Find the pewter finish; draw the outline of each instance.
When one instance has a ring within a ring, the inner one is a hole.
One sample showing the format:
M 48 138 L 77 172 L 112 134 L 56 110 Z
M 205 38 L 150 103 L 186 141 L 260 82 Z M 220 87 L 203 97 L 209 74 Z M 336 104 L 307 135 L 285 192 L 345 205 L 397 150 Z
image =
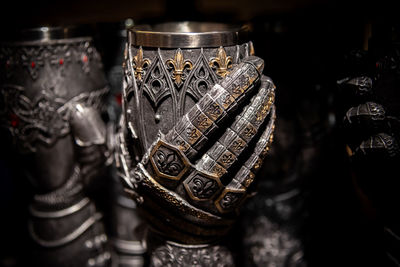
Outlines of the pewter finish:
M 221 259 L 214 259 L 211 250 L 213 242 L 218 241 L 229 232 L 237 217 L 240 206 L 251 194 L 256 174 L 269 150 L 275 125 L 275 87 L 270 79 L 262 75 L 264 64 L 262 59 L 255 57 L 252 43 L 242 38 L 240 30 L 216 24 L 176 23 L 159 25 L 152 28 L 138 26 L 128 31 L 128 41 L 125 52 L 123 94 L 123 110 L 118 137 L 117 167 L 127 192 L 137 202 L 138 210 L 150 225 L 150 232 L 158 233 L 146 238 L 153 266 L 170 265 L 209 265 L 232 266 L 233 262 L 229 250 L 225 250 Z M 179 243 L 166 243 L 155 247 L 156 235 L 163 240 L 174 240 Z
M 215 245 L 211 245 L 199 247 L 183 246 L 178 246 L 173 243 L 168 243 L 157 248 L 152 252 L 150 266 L 154 267 L 169 266 L 219 266 L 223 267 L 234 266 L 233 258 L 230 252 L 226 247 Z
M 99 119 L 104 106 L 104 102 L 108 89 L 101 60 L 89 37 L 81 35 L 72 28 L 44 28 L 31 30 L 10 42 L 0 43 L 0 121 L 1 129 L 12 138 L 15 150 L 21 155 L 20 165 L 28 175 L 35 189 L 31 203 L 29 225 L 31 237 L 37 246 L 35 266 L 84 266 L 93 257 L 99 259 L 98 266 L 104 266 L 109 259 L 104 258 L 105 241 L 95 248 L 85 248 L 84 242 L 98 236 L 104 235 L 104 229 L 100 220 L 103 215 L 97 211 L 92 200 L 86 196 L 86 189 L 103 170 L 98 166 L 104 166 L 109 155 L 106 128 L 103 121 Z M 90 123 L 81 123 L 86 119 L 90 119 Z
M 86 197 L 77 203 L 67 208 L 56 211 L 41 211 L 34 209 L 31 205 L 29 210 L 31 215 L 38 218 L 59 218 L 67 216 L 76 212 L 80 210 L 86 206 L 90 201 L 90 199 Z
M 272 141 L 272 134 L 275 120 L 274 97 L 274 86 L 271 80 L 266 77 L 261 77 L 263 66 L 263 61 L 256 57 L 247 57 L 220 81 L 216 84 L 191 108 L 187 112 L 168 133 L 159 135 L 158 139 L 152 144 L 140 163 L 133 172 L 126 170 L 124 179 L 128 179 L 132 189 L 144 190 L 145 198 L 156 192 L 148 194 L 149 185 L 160 192 L 171 190 L 170 199 L 172 206 L 182 203 L 186 210 L 184 217 L 192 221 L 189 227 L 204 236 L 202 240 L 212 240 L 216 236 L 210 236 L 210 231 L 194 225 L 192 223 L 210 224 L 210 215 L 222 216 L 222 224 L 224 215 L 237 209 L 246 195 L 246 188 L 250 186 L 255 172 L 259 167 Z M 237 106 L 245 104 L 246 100 L 250 102 L 226 131 L 236 133 L 236 139 L 243 141 L 241 145 L 235 144 L 238 148 L 237 157 L 244 151 L 241 146 L 246 147 L 256 135 L 257 131 L 261 128 L 265 129 L 254 149 L 254 153 L 245 164 L 247 169 L 241 172 L 226 187 L 221 183 L 220 178 L 228 173 L 231 165 L 235 162 L 236 156 L 230 151 L 234 149 L 228 147 L 232 144 L 225 140 L 224 134 L 216 143 L 220 147 L 218 155 L 213 155 L 215 149 L 211 146 L 210 153 L 206 151 L 205 158 L 210 158 L 214 160 L 206 170 L 202 160 L 195 164 L 197 154 L 207 144 L 202 140 L 210 140 L 216 130 L 228 120 L 229 115 Z M 189 225 L 183 222 L 173 225 L 179 232 Z M 178 222 L 182 220 L 178 214 L 169 214 L 169 220 Z M 147 211 L 154 210 L 154 203 L 147 207 L 149 200 L 143 199 Z M 249 100 L 253 90 L 257 92 L 256 96 Z M 222 171 L 216 171 L 216 165 L 221 166 Z M 131 157 L 127 157 L 125 163 L 129 161 Z M 198 218 L 189 219 L 191 215 Z M 261 86 L 257 85 L 261 79 Z M 148 214 L 151 218 L 155 216 Z
M 39 46 L 50 42 L 58 42 L 65 43 L 70 41 L 72 38 L 75 42 L 80 39 L 83 40 L 89 40 L 92 38 L 88 37 L 88 28 L 78 26 L 58 27 L 52 27 L 42 26 L 44 27 L 29 28 L 17 31 L 10 33 L 8 38 L 6 38 L 7 43 L 14 45 L 25 45 L 28 43 L 30 44 L 36 42 Z
M 126 115 L 126 121 L 131 123 L 130 131 L 133 136 L 137 136 L 142 151 L 146 150 L 155 139 L 159 131 L 166 133 L 177 121 L 181 117 L 216 83 L 223 77 L 217 74 L 226 75 L 232 68 L 234 64 L 229 64 L 225 69 L 221 69 L 221 65 L 212 63 L 215 58 L 219 58 L 221 48 L 181 49 L 174 50 L 166 49 L 146 49 L 128 45 L 125 67 L 125 86 L 124 90 Z M 242 45 L 223 47 L 227 60 L 230 56 L 233 62 L 241 62 L 250 46 L 246 43 Z M 144 65 L 139 62 L 147 62 L 152 63 Z M 225 63 L 221 57 L 221 63 Z M 189 68 L 190 64 L 194 67 Z
M 60 239 L 54 240 L 44 240 L 37 236 L 33 229 L 33 228 L 32 224 L 29 224 L 29 229 L 31 236 L 35 242 L 44 247 L 51 248 L 65 245 L 74 240 L 84 233 L 86 231 L 99 220 L 102 218 L 102 214 L 98 213 L 97 212 L 94 216 L 89 218 L 85 221 L 76 229 L 72 232 L 64 237 Z
M 137 46 L 160 48 L 192 48 L 230 46 L 243 43 L 247 41 L 247 36 L 249 29 L 247 26 L 237 27 L 239 26 L 229 26 L 225 24 L 213 23 L 189 22 L 181 22 L 179 23 L 168 23 L 153 25 L 139 25 L 128 29 L 128 35 L 129 41 L 132 45 Z

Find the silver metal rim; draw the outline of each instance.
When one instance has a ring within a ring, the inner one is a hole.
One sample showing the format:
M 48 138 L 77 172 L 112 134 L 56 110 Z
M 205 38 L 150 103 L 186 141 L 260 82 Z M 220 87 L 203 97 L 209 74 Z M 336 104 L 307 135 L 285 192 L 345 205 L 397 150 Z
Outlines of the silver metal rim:
M 237 45 L 248 41 L 249 25 L 237 26 L 219 23 L 199 22 L 171 22 L 152 25 L 138 25 L 128 29 L 128 36 L 130 44 L 135 46 L 169 48 L 190 48 L 213 47 Z
M 42 26 L 44 27 L 29 28 L 10 33 L 8 38 L 3 40 L 2 43 L 30 43 L 37 44 L 44 43 L 53 43 L 62 42 L 65 40 L 85 39 L 90 39 L 89 29 L 82 26 L 55 27 Z

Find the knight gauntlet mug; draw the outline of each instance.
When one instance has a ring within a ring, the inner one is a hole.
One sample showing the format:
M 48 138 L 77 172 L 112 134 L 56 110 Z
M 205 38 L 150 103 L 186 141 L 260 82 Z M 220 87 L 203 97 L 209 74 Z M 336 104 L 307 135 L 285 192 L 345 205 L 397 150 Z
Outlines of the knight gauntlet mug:
M 136 26 L 128 30 L 128 40 L 125 52 L 124 71 L 123 110 L 118 137 L 117 165 L 126 190 L 138 203 L 138 210 L 149 225 L 147 240 L 152 265 L 159 266 L 168 263 L 184 265 L 199 261 L 193 255 L 202 254 L 201 264 L 215 264 L 232 265 L 233 261 L 228 249 L 219 243 L 227 234 L 237 219 L 239 209 L 243 202 L 254 193 L 256 174 L 266 155 L 273 138 L 275 115 L 275 87 L 271 79 L 263 75 L 264 61 L 254 55 L 253 44 L 247 40 L 248 28 L 222 24 L 186 23 L 167 23 L 150 26 Z M 186 256 L 176 257 L 179 253 Z

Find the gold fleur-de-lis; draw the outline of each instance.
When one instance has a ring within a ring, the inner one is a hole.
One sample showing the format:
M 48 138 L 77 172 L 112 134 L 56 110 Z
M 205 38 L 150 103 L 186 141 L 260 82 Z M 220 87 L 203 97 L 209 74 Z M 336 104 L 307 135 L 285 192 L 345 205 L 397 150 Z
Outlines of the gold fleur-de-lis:
M 216 70 L 216 74 L 220 76 L 220 77 L 224 77 L 229 73 L 228 69 L 232 68 L 233 60 L 232 56 L 227 56 L 225 50 L 222 46 L 218 49 L 217 53 L 217 57 L 212 58 L 209 64 L 211 68 L 217 69 Z
M 144 71 L 151 63 L 151 61 L 147 58 L 143 58 L 143 50 L 141 46 L 138 51 L 136 56 L 133 57 L 133 65 L 135 72 L 135 78 L 140 81 L 142 80 Z
M 237 140 L 233 142 L 233 148 L 235 151 L 239 151 L 243 149 L 245 145 L 243 141 L 239 140 Z
M 190 71 L 193 67 L 192 61 L 188 60 L 184 60 L 184 58 L 181 49 L 178 48 L 175 54 L 174 59 L 169 59 L 166 61 L 166 65 L 167 65 L 169 69 L 173 69 L 173 76 L 172 78 L 179 87 L 185 79 L 184 71 L 186 68 Z

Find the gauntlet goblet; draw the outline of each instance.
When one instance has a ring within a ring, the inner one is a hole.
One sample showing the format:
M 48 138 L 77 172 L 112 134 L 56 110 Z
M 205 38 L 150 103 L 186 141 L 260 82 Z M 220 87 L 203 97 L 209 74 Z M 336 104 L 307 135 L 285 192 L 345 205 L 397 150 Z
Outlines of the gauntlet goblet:
M 44 27 L 24 31 L 12 41 L 2 43 L 0 47 L 1 74 L 0 109 L 0 123 L 12 137 L 21 157 L 21 162 L 35 188 L 34 196 L 29 210 L 30 214 L 29 230 L 37 249 L 35 266 L 105 266 L 110 256 L 105 247 L 106 237 L 101 221 L 102 214 L 98 212 L 94 203 L 86 191 L 92 179 L 99 176 L 99 172 L 110 154 L 106 147 L 106 127 L 100 116 L 104 98 L 108 91 L 100 57 L 89 38 L 81 34 L 77 28 L 53 28 Z
M 148 246 L 151 253 L 151 264 L 158 266 L 169 263 L 181 265 L 190 264 L 233 265 L 232 258 L 226 248 L 214 244 L 228 233 L 234 224 L 239 206 L 251 194 L 256 171 L 260 167 L 272 141 L 275 117 L 274 99 L 275 87 L 270 79 L 262 74 L 264 64 L 263 60 L 255 56 L 251 42 L 244 42 L 248 29 L 232 27 L 222 24 L 184 22 L 159 24 L 152 27 L 136 26 L 129 30 L 126 51 L 123 99 L 123 114 L 119 136 L 119 147 L 118 162 L 126 189 L 139 204 L 139 212 L 149 223 Z

